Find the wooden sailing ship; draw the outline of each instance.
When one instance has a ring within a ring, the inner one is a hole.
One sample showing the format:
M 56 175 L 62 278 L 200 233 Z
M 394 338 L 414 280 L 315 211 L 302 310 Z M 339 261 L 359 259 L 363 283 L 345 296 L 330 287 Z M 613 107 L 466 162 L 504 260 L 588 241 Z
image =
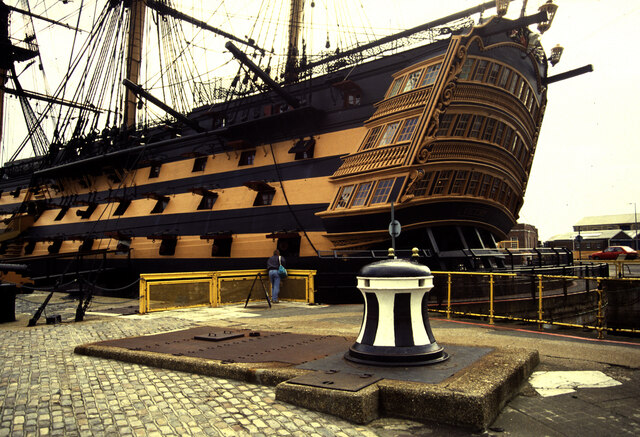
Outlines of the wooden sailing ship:
M 537 24 L 541 33 L 550 26 L 556 7 L 548 1 L 536 15 L 510 20 L 503 17 L 509 2 L 499 1 L 495 15 L 471 27 L 462 19 L 496 6 L 493 1 L 375 42 L 317 60 L 306 60 L 299 48 L 299 29 L 292 24 L 285 70 L 275 79 L 236 45 L 257 51 L 254 41 L 234 39 L 226 47 L 242 65 L 245 80 L 257 84 L 253 91 L 180 113 L 138 85 L 142 53 L 141 30 L 144 26 L 145 8 L 153 8 L 159 14 L 206 25 L 173 9 L 169 1 L 109 1 L 110 11 L 128 17 L 126 78 L 120 87 L 127 90 L 119 125 L 98 129 L 77 125 L 69 139 L 50 142 L 37 157 L 5 163 L 2 169 L 0 206 L 5 227 L 0 248 L 5 262 L 28 264 L 34 275 L 59 281 L 63 272 L 104 270 L 113 288 L 142 272 L 220 270 L 261 267 L 276 247 L 297 268 L 313 268 L 332 276 L 345 269 L 348 252 L 389 248 L 389 220 L 392 203 L 403 230 L 396 243 L 399 249 L 420 248 L 425 262 L 438 267 L 464 266 L 470 269 L 495 266 L 501 255 L 495 247 L 517 221 L 547 103 L 548 66 L 558 61 L 559 50 L 548 59 L 530 25 Z M 441 36 L 431 43 L 356 63 L 353 56 L 423 31 L 435 31 Z M 144 103 L 161 107 L 171 118 L 158 125 L 141 124 L 135 110 Z M 19 50 L 5 38 L 3 75 L 34 53 Z M 299 23 L 304 1 L 291 1 L 291 23 Z M 97 108 L 76 101 L 77 110 L 89 117 Z M 35 137 L 39 130 L 34 122 L 30 134 Z

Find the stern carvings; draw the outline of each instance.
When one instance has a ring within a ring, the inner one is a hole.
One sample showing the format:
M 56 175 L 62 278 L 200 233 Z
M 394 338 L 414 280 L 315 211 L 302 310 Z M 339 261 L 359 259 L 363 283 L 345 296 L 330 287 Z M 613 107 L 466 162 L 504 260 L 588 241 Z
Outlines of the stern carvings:
M 431 118 L 428 123 L 421 145 L 416 155 L 415 163 L 419 164 L 423 164 L 427 162 L 432 145 L 439 127 L 440 120 L 440 116 L 447 108 L 453 99 L 457 84 L 456 80 L 462 70 L 467 54 L 467 46 L 460 46 L 455 55 L 448 72 L 445 84 L 433 111 Z
M 409 181 L 406 188 L 404 193 L 400 197 L 400 203 L 402 203 L 410 200 L 414 197 L 414 193 L 416 189 L 419 182 L 424 178 L 425 174 L 425 170 L 421 168 L 412 171 L 409 176 Z

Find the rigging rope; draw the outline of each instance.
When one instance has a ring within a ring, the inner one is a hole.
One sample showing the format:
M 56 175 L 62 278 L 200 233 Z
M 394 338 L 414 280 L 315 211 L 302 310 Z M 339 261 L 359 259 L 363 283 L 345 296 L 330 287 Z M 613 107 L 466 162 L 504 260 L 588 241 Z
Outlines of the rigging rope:
M 291 205 L 290 204 L 284 188 L 283 182 L 279 168 L 279 166 L 276 160 L 273 148 L 273 143 L 269 143 L 270 149 L 279 183 L 286 202 L 288 208 L 294 219 L 301 230 L 305 236 L 306 239 L 314 251 L 318 256 L 319 252 L 318 251 L 310 239 L 305 229 L 299 220 Z

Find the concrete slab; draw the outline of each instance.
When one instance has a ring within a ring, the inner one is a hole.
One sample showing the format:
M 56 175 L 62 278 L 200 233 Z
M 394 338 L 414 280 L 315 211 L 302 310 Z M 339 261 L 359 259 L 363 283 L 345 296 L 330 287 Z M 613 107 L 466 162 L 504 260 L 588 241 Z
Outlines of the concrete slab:
M 157 352 L 140 346 L 145 340 L 154 346 L 159 344 L 159 336 L 137 337 L 134 342 L 123 339 L 76 346 L 75 353 L 113 359 L 155 367 L 276 386 L 276 399 L 296 405 L 330 414 L 358 423 L 366 423 L 382 415 L 471 427 L 475 429 L 485 429 L 497 416 L 504 405 L 514 396 L 539 362 L 538 351 L 515 348 L 498 348 L 494 349 L 451 346 L 451 352 L 461 359 L 466 356 L 464 365 L 455 358 L 433 366 L 440 366 L 439 373 L 427 377 L 432 366 L 414 367 L 409 370 L 385 368 L 375 369 L 386 378 L 357 391 L 334 390 L 289 383 L 290 379 L 314 372 L 314 370 L 294 366 L 300 363 L 279 361 L 257 362 L 253 359 L 238 361 L 198 356 L 199 349 L 192 349 L 192 356 Z M 197 331 L 206 331 L 210 327 L 202 327 L 185 332 L 176 331 L 168 334 L 175 337 L 192 336 Z M 342 356 L 332 350 L 314 350 L 316 356 Z M 332 365 L 330 360 L 314 365 L 310 361 L 302 365 L 321 368 Z M 283 333 L 272 337 L 272 341 L 278 338 L 290 340 L 297 334 Z M 316 343 L 319 348 L 324 344 L 335 347 L 334 341 Z M 218 342 L 222 344 L 237 342 L 237 338 Z M 341 342 L 345 337 L 337 337 Z M 204 355 L 207 349 L 201 348 Z
M 438 383 L 422 383 L 407 379 L 400 375 L 395 379 L 384 379 L 358 392 L 352 392 L 293 384 L 287 381 L 276 386 L 276 399 L 304 407 L 331 414 L 359 423 L 368 423 L 361 420 L 372 420 L 375 410 L 381 415 L 408 418 L 421 421 L 432 421 L 477 429 L 484 429 L 496 418 L 506 403 L 517 394 L 521 386 L 527 379 L 539 361 L 538 351 L 510 348 L 494 350 L 485 354 Z M 416 375 L 428 373 L 431 365 L 422 369 L 408 368 L 408 373 L 414 371 Z M 373 387 L 377 388 L 378 404 L 371 401 Z M 369 365 L 369 369 L 380 375 L 389 368 L 372 369 Z M 345 400 L 355 403 L 365 410 L 358 411 Z M 305 365 L 305 367 L 314 366 L 312 362 Z
M 451 358 L 445 361 L 423 366 L 394 367 L 363 365 L 344 359 L 344 353 L 335 354 L 328 357 L 301 364 L 296 368 L 320 371 L 337 370 L 341 372 L 359 374 L 372 374 L 383 378 L 433 384 L 439 383 L 477 361 L 485 355 L 491 352 L 494 348 L 453 345 L 447 345 L 445 349 Z

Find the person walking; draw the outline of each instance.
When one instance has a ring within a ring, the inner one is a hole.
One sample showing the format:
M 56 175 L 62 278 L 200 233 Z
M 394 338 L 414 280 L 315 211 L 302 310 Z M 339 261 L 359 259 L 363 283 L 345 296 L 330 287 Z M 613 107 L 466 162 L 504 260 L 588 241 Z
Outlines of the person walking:
M 275 250 L 272 256 L 268 259 L 267 264 L 268 274 L 272 289 L 272 303 L 278 303 L 279 301 L 278 297 L 280 289 L 280 284 L 281 278 L 279 274 L 279 269 L 280 265 L 285 266 L 286 268 L 286 263 L 285 258 L 281 256 L 279 251 Z

